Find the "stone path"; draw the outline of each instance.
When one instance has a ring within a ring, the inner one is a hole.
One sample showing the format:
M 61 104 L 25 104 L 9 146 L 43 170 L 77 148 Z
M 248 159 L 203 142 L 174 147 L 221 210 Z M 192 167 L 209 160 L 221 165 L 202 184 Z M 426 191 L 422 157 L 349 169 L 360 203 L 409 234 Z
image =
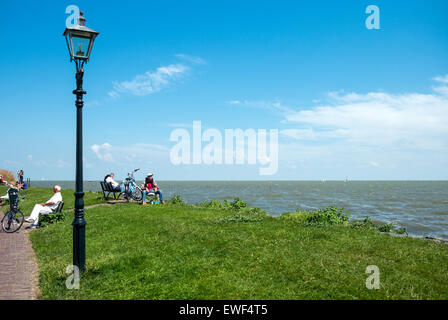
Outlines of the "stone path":
M 3 232 L 0 228 L 0 300 L 26 300 L 37 299 L 39 296 L 38 273 L 38 269 L 31 243 L 28 237 L 28 232 L 23 225 L 20 230 L 14 233 L 10 234 Z M 0 217 L 3 217 L 3 213 L 0 210 Z

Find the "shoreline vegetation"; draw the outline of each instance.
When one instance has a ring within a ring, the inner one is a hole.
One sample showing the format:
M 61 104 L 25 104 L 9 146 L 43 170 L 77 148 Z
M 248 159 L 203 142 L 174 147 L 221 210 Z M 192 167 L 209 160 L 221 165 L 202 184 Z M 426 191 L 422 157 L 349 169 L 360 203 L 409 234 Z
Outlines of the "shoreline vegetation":
M 72 190 L 63 190 L 65 209 L 62 214 L 43 222 L 45 227 L 29 233 L 37 257 L 40 271 L 40 285 L 43 299 L 448 299 L 448 276 L 445 271 L 448 264 L 447 244 L 408 237 L 406 229 L 397 229 L 391 224 L 375 224 L 368 218 L 361 221 L 351 221 L 341 208 L 329 207 L 313 211 L 289 212 L 274 218 L 258 207 L 249 207 L 240 199 L 222 202 L 215 200 L 194 204 L 186 204 L 179 196 L 175 196 L 165 205 L 140 206 L 137 202 L 94 207 L 86 209 L 87 228 L 86 232 L 87 268 L 82 277 L 80 290 L 69 290 L 65 288 L 66 269 L 71 263 L 72 215 L 74 199 Z M 34 188 L 21 192 L 27 199 L 19 204 L 27 217 L 35 203 L 45 201 L 51 194 L 51 189 Z M 366 267 L 376 265 L 380 271 L 380 289 L 366 289 Z M 85 207 L 104 203 L 101 192 L 85 192 Z M 7 189 L 0 186 L 0 193 Z M 391 238 L 385 234 L 398 235 Z

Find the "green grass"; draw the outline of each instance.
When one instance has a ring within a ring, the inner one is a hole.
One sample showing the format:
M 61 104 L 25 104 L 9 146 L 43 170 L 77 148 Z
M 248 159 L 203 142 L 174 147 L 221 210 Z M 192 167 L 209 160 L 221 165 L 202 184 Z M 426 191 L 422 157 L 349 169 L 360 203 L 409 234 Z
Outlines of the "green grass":
M 149 205 L 145 207 L 130 203 L 90 209 L 86 211 L 87 269 L 82 276 L 79 290 L 67 290 L 65 284 L 67 275 L 65 271 L 72 259 L 72 232 L 71 219 L 30 232 L 30 237 L 37 255 L 40 272 L 40 284 L 43 299 L 448 299 L 448 246 L 418 239 L 393 237 L 381 234 L 376 231 L 356 229 L 349 226 L 307 226 L 292 219 L 265 217 L 242 211 L 175 205 Z M 381 286 L 379 290 L 368 290 L 365 285 L 367 275 L 365 271 L 368 265 L 379 266 Z

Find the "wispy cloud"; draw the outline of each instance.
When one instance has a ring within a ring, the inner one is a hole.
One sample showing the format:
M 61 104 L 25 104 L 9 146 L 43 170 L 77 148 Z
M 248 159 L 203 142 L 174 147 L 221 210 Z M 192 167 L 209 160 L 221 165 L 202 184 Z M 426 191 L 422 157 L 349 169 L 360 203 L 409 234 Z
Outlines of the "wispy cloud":
M 181 53 L 175 55 L 176 57 L 189 63 L 194 64 L 200 65 L 201 64 L 206 64 L 206 61 L 203 59 L 199 57 Z
M 285 114 L 293 111 L 291 108 L 284 106 L 281 102 L 277 101 L 259 101 L 239 100 L 231 100 L 227 102 L 227 104 L 232 105 L 239 105 L 251 108 L 264 109 L 276 112 L 286 113 Z
M 182 64 L 171 64 L 171 65 L 159 67 L 156 71 L 148 71 L 143 74 L 136 76 L 132 81 L 114 82 L 113 85 L 114 91 L 107 93 L 112 97 L 116 97 L 117 93 L 126 93 L 138 96 L 146 96 L 158 92 L 167 87 L 173 82 L 188 72 L 189 67 Z
M 375 92 L 364 94 L 351 93 L 347 94 L 333 93 L 328 94 L 332 103 L 287 113 L 285 116 L 286 123 L 297 124 L 310 131 L 297 132 L 313 138 L 317 136 L 325 137 L 342 137 L 352 144 L 392 146 L 390 145 L 413 148 L 431 149 L 446 146 L 445 142 L 448 137 L 448 97 L 440 94 L 426 94 L 412 93 L 396 95 L 387 93 L 379 93 Z
M 119 98 L 120 96 L 118 93 L 112 90 L 107 93 L 110 98 L 115 99 Z
M 205 60 L 199 57 L 181 53 L 173 55 L 181 62 L 162 66 L 154 70 L 147 71 L 142 74 L 136 75 L 132 80 L 120 81 L 114 81 L 112 84 L 114 88 L 107 93 L 109 99 L 118 99 L 123 94 L 128 94 L 136 96 L 147 96 L 159 92 L 180 80 L 191 72 L 195 66 L 206 64 Z
M 432 79 L 438 82 L 447 83 L 448 85 L 448 73 L 447 75 L 441 76 L 437 76 L 434 78 Z

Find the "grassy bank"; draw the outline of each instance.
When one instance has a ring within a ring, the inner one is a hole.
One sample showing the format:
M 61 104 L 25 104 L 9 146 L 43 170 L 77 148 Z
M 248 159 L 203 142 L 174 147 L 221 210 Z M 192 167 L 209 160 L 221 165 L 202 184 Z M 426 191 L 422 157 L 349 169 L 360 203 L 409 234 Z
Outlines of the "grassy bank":
M 444 299 L 448 298 L 448 246 L 418 239 L 390 237 L 379 233 L 373 229 L 355 228 L 347 224 L 316 226 L 305 223 L 301 216 L 294 218 L 290 214 L 279 218 L 267 217 L 257 211 L 231 206 L 220 208 L 212 203 L 198 207 L 171 204 L 142 206 L 131 203 L 90 209 L 86 211 L 87 227 L 87 269 L 82 277 L 80 290 L 66 290 L 66 269 L 72 258 L 72 228 L 70 219 L 33 231 L 30 235 L 39 263 L 42 298 L 47 299 Z M 366 268 L 369 264 L 380 267 L 380 290 L 366 289 Z
M 26 200 L 20 200 L 20 208 L 25 215 L 26 216 L 30 214 L 35 204 L 41 203 L 45 202 L 49 200 L 53 194 L 52 190 L 48 188 L 42 188 L 32 187 L 32 188 L 25 190 L 20 191 L 20 195 L 25 196 Z M 86 206 L 100 203 L 104 203 L 103 196 L 102 192 L 85 192 L 84 202 Z M 62 190 L 61 192 L 64 202 L 64 211 L 69 211 L 74 208 L 74 190 Z M 4 186 L 0 186 L 0 195 L 2 196 L 6 194 L 8 188 Z M 10 208 L 6 203 L 6 207 L 0 207 L 0 210 L 6 211 Z

